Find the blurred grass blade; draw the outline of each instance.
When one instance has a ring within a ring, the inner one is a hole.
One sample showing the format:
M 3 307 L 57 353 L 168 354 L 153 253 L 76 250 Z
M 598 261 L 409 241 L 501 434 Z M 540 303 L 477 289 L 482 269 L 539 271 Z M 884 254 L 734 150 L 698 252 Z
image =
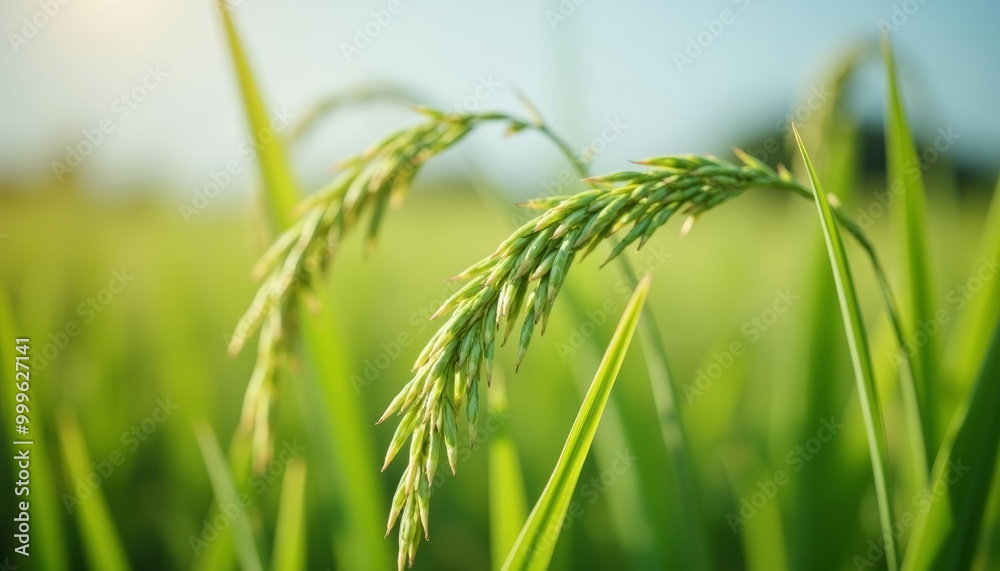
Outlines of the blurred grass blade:
M 974 387 L 952 426 L 953 430 L 942 447 L 934 465 L 933 484 L 924 495 L 924 500 L 930 502 L 929 508 L 918 515 L 911 544 L 906 555 L 904 568 L 908 570 L 937 569 L 957 570 L 971 568 L 994 472 L 1000 439 L 1000 362 L 1000 322 L 996 322 L 992 339 Z
M 226 514 L 231 521 L 233 537 L 240 565 L 244 571 L 263 571 L 248 519 L 244 515 L 233 480 L 228 467 L 226 459 L 210 426 L 203 422 L 197 422 L 195 426 L 195 432 L 216 500 L 220 505 L 237 512 L 235 516 Z
M 982 279 L 982 290 L 968 300 L 968 306 L 961 312 L 954 336 L 954 341 L 950 348 L 953 360 L 949 369 L 959 386 L 966 387 L 976 373 L 976 368 L 983 358 L 991 329 L 1000 317 L 1000 281 L 994 275 L 992 279 Z M 986 220 L 980 243 L 970 276 L 980 277 L 980 272 L 991 265 L 995 267 L 1000 256 L 1000 179 L 998 181 Z
M 892 571 L 898 568 L 895 540 L 893 533 L 893 519 L 888 481 L 888 457 L 883 416 L 879 403 L 866 334 L 854 284 L 843 243 L 832 210 L 797 130 L 793 124 L 792 129 L 811 181 L 836 285 L 862 409 L 874 477 L 876 494 L 888 568 Z
M 91 489 L 91 496 L 81 499 L 74 509 L 81 538 L 81 542 L 90 569 L 116 571 L 129 569 L 126 552 L 115 526 L 108 505 L 99 486 Z M 58 421 L 58 428 L 68 481 L 75 482 L 87 482 L 92 473 L 91 460 L 78 421 L 71 410 L 63 410 Z
M 322 493 L 343 505 L 345 517 L 335 523 L 332 515 L 334 502 L 329 500 L 325 510 L 333 535 L 337 558 L 345 568 L 390 568 L 391 560 L 383 536 L 382 515 L 385 511 L 379 498 L 377 479 L 372 476 L 372 470 L 378 466 L 369 432 L 363 429 L 363 402 L 348 381 L 342 339 L 336 328 L 336 315 L 327 290 L 317 291 L 321 306 L 315 313 L 300 307 L 298 314 L 303 326 L 303 342 L 307 356 L 306 363 L 312 370 L 302 378 L 311 442 L 332 444 L 326 447 L 333 454 L 320 454 L 321 471 L 343 477 L 337 487 L 325 482 L 319 486 Z M 265 146 L 258 140 L 260 167 L 269 212 L 277 230 L 287 228 L 293 219 L 293 209 L 299 197 L 298 188 L 278 134 L 272 132 L 263 102 L 227 7 L 219 3 L 251 130 L 257 136 L 269 132 L 273 135 Z
M 651 308 L 643 303 L 638 332 L 652 391 L 661 437 L 668 456 L 675 482 L 677 507 L 676 517 L 680 522 L 678 528 L 684 568 L 690 570 L 709 569 L 710 553 L 707 545 L 699 501 L 701 495 L 694 476 L 694 468 L 689 456 L 690 447 L 677 403 L 680 402 L 677 386 L 672 381 L 664 342 L 660 334 Z M 619 262 L 628 284 L 634 288 L 638 287 L 638 280 L 632 265 L 625 256 L 618 256 Z
M 790 568 L 788 560 L 789 548 L 788 543 L 789 532 L 785 530 L 780 510 L 772 509 L 763 509 L 755 513 L 752 525 L 730 523 L 729 526 L 738 525 L 738 535 L 742 543 L 743 569 L 765 569 L 769 571 L 785 571 Z M 761 490 L 757 483 L 773 478 L 774 471 L 755 449 L 751 448 L 745 454 L 746 458 L 741 462 L 747 465 L 741 469 L 731 467 L 723 455 L 723 468 L 731 482 L 733 510 L 739 512 L 738 502 L 742 498 L 750 498 Z M 815 547 L 816 542 L 813 538 L 809 538 L 803 548 Z M 814 569 L 819 567 L 800 567 L 804 569 Z
M 492 569 L 500 569 L 507 554 L 516 541 L 523 523 L 527 520 L 528 511 L 521 467 L 517 451 L 506 422 L 501 422 L 498 430 L 491 436 L 488 447 L 489 481 L 489 513 Z M 489 395 L 490 417 L 504 419 L 509 418 L 508 405 L 505 383 L 502 375 L 495 373 Z
M 299 197 L 299 192 L 294 180 L 279 134 L 272 129 L 269 117 L 232 19 L 228 3 L 222 0 L 218 0 L 217 7 L 221 14 L 228 43 L 237 75 L 251 133 L 258 151 L 258 156 L 269 212 L 275 225 L 275 229 L 283 229 L 289 226 L 293 220 L 292 210 Z
M 346 368 L 350 353 L 336 327 L 335 305 L 326 290 L 317 293 L 322 303 L 315 314 L 302 307 L 298 312 L 303 328 L 305 360 L 310 369 L 301 379 L 305 415 L 311 417 L 306 423 L 312 442 L 321 443 L 324 448 L 317 456 L 323 471 L 337 479 L 324 478 L 319 489 L 334 499 L 330 504 L 343 513 L 342 519 L 326 519 L 335 525 L 337 559 L 344 568 L 375 569 L 392 569 L 392 559 L 389 554 L 390 543 L 384 540 L 384 515 L 388 511 L 381 500 L 378 473 L 379 461 L 374 452 L 370 428 L 371 419 L 365 415 L 362 399 L 349 380 L 349 372 Z
M 921 324 L 932 323 L 934 310 L 930 261 L 927 243 L 926 201 L 920 163 L 903 106 L 894 58 L 888 36 L 882 37 L 882 49 L 888 84 L 888 94 L 886 124 L 886 152 L 888 183 L 888 192 L 899 197 L 899 217 L 903 232 L 902 241 L 904 252 L 903 258 L 906 270 L 906 297 L 902 319 L 906 339 L 916 348 L 911 355 L 913 381 L 916 389 L 927 459 L 932 459 L 940 443 L 934 406 L 936 399 L 934 384 L 938 376 L 935 337 L 929 334 L 923 344 L 916 343 Z
M 837 294 L 824 237 L 817 235 L 809 239 L 806 296 L 793 319 L 800 319 L 801 335 L 784 349 L 795 366 L 795 374 L 780 375 L 781 384 L 775 384 L 775 407 L 785 413 L 776 416 L 775 434 L 788 439 L 782 446 L 809 440 L 815 433 L 814 419 L 840 416 L 853 388 L 850 379 L 848 352 L 839 313 Z M 798 484 L 792 489 L 791 516 L 783 529 L 789 556 L 781 565 L 795 569 L 815 569 L 827 566 L 849 547 L 854 538 L 847 534 L 826 534 L 832 526 L 848 525 L 851 520 L 844 517 L 860 508 L 867 485 L 843 486 L 845 467 L 837 449 L 828 454 L 817 455 L 804 465 L 796 477 Z M 869 56 L 867 44 L 845 53 L 821 82 L 832 93 L 817 111 L 816 116 L 801 125 L 801 135 L 813 151 L 811 158 L 828 192 L 849 204 L 858 181 L 859 141 L 857 123 L 848 109 L 850 81 Z M 749 567 L 772 569 L 776 565 L 767 558 L 775 558 L 774 549 L 763 548 L 746 536 L 745 543 Z M 794 160 L 796 179 L 808 179 L 802 160 Z M 852 483 L 865 476 L 865 467 L 851 467 Z M 764 533 L 753 526 L 744 526 L 745 536 Z M 831 486 L 838 486 L 841 493 L 827 494 Z M 774 536 L 782 528 L 777 521 Z M 824 541 L 814 541 L 824 535 Z
M 335 112 L 347 106 L 362 103 L 372 103 L 382 101 L 405 103 L 413 103 L 424 99 L 408 89 L 397 85 L 386 84 L 363 87 L 340 93 L 336 93 L 322 98 L 307 109 L 302 116 L 290 127 L 287 140 L 291 144 L 301 139 L 317 127 L 320 122 Z
M 306 557 L 305 505 L 306 485 L 306 464 L 304 460 L 294 459 L 287 466 L 282 487 L 274 539 L 272 571 L 297 571 L 305 569 Z
M 574 422 L 562 451 L 548 482 L 522 530 L 503 567 L 510 570 L 533 569 L 546 569 L 549 564 L 575 488 L 603 411 L 639 320 L 641 309 L 648 294 L 650 279 L 647 275 L 639 284 L 626 307 L 586 397 Z
M 191 564 L 190 571 L 214 571 L 221 568 L 234 568 L 237 564 L 237 555 L 231 531 L 228 527 L 220 533 L 219 537 L 202 550 L 198 550 L 194 560 Z M 237 431 L 230 442 L 228 453 L 228 464 L 230 468 L 233 481 L 237 483 L 239 493 L 249 491 L 251 454 L 251 435 L 247 432 Z M 212 502 L 206 513 L 205 520 L 210 521 L 223 514 L 218 502 Z

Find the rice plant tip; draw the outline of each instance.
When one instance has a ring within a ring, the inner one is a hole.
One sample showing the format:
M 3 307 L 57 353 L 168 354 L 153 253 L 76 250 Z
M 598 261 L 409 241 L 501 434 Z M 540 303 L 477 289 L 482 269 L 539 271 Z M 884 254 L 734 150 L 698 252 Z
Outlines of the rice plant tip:
M 469 281 L 439 307 L 434 317 L 452 314 L 426 345 L 414 364 L 414 375 L 391 402 L 379 422 L 394 414 L 402 415 L 386 455 L 383 471 L 409 440 L 409 460 L 393 498 L 387 526 L 387 535 L 400 517 L 399 564 L 412 563 L 421 530 L 427 539 L 430 488 L 443 449 L 452 473 L 456 472 L 459 416 L 467 418 L 470 442 L 474 442 L 480 406 L 480 385 L 483 378 L 489 386 L 498 339 L 502 346 L 519 324 L 517 366 L 522 362 L 537 325 L 544 332 L 553 305 L 576 256 L 584 257 L 610 236 L 631 225 L 626 234 L 612 249 L 605 264 L 637 241 L 640 247 L 676 213 L 692 218 L 756 186 L 799 187 L 785 170 L 776 171 L 743 153 L 739 153 L 742 163 L 736 164 L 708 156 L 683 155 L 651 158 L 638 163 L 648 168 L 640 172 L 619 172 L 586 180 L 597 188 L 576 195 L 538 199 L 528 204 L 547 210 L 520 227 L 489 256 L 455 277 Z

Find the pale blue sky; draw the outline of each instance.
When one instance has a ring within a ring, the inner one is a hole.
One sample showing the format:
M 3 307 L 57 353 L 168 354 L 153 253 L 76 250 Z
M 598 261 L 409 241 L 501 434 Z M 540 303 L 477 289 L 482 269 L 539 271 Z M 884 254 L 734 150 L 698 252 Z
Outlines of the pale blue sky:
M 576 146 L 584 146 L 615 119 L 627 126 L 596 160 L 596 170 L 619 169 L 629 159 L 676 152 L 724 152 L 738 137 L 769 127 L 822 79 L 825 66 L 851 41 L 877 39 L 879 19 L 890 19 L 895 6 L 913 12 L 892 36 L 906 76 L 906 96 L 918 125 L 930 130 L 949 125 L 963 137 L 953 148 L 956 157 L 991 162 L 1000 150 L 999 2 L 983 0 L 793 2 L 789 0 L 634 1 L 564 0 L 565 20 L 553 23 L 560 1 L 475 2 L 454 0 L 398 0 L 398 10 L 366 47 L 347 61 L 342 43 L 354 41 L 356 27 L 374 29 L 372 11 L 387 10 L 390 0 L 368 0 L 359 2 L 234 0 L 236 19 L 270 106 L 295 112 L 323 95 L 369 82 L 389 80 L 410 86 L 447 108 L 473 94 L 480 83 L 499 83 L 482 107 L 521 110 L 510 87 L 524 91 Z M 11 38 L 48 0 L 5 0 L 0 6 L 0 29 L 7 39 L 0 52 L 0 168 L 18 177 L 49 174 L 51 161 L 107 117 L 114 129 L 79 169 L 88 186 L 151 176 L 184 193 L 233 159 L 241 160 L 240 143 L 246 135 L 241 107 L 217 15 L 208 0 L 69 0 L 26 44 Z M 382 105 L 330 123 L 305 142 L 296 160 L 311 180 L 319 180 L 329 163 L 409 119 L 407 113 Z M 531 188 L 554 171 L 556 159 L 539 140 L 499 145 L 496 135 L 478 135 L 466 154 L 445 160 L 442 169 L 470 157 L 478 163 L 490 152 L 496 170 Z M 140 84 L 150 65 L 168 74 L 126 118 L 114 105 L 120 94 Z M 673 57 L 725 11 L 732 10 L 720 33 L 681 71 Z M 863 74 L 858 106 L 874 117 L 880 113 L 883 81 L 879 68 Z M 246 191 L 246 176 L 233 185 L 233 195 Z

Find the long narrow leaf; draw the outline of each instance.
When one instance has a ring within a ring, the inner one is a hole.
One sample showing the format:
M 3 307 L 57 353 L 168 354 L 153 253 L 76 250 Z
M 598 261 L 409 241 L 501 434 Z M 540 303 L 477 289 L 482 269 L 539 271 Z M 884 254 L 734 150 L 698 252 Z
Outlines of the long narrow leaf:
M 102 491 L 98 488 L 93 488 L 89 497 L 83 498 L 74 508 L 85 554 L 87 558 L 89 568 L 113 571 L 130 569 L 125 550 Z M 87 482 L 92 473 L 90 456 L 76 417 L 72 412 L 67 410 L 61 413 L 58 423 L 60 441 L 67 473 L 67 480 L 74 482 Z
M 994 472 L 1000 440 L 1000 353 L 1000 322 L 997 322 L 974 388 L 956 419 L 951 432 L 937 458 L 933 472 L 933 483 L 922 498 L 931 505 L 918 516 L 911 545 L 904 560 L 904 570 L 938 569 L 945 570 L 969 569 L 972 563 Z
M 522 525 L 527 520 L 528 508 L 521 467 L 516 448 L 512 440 L 506 423 L 501 423 L 499 429 L 491 437 L 488 446 L 489 480 L 489 512 L 492 564 L 493 569 L 500 569 L 507 554 L 516 541 Z M 503 376 L 495 373 L 489 395 L 490 416 L 494 418 L 508 418 L 508 405 Z
M 638 330 L 641 345 L 645 359 L 662 439 L 674 477 L 677 503 L 677 517 L 682 523 L 678 529 L 681 536 L 682 556 L 685 569 L 697 570 L 710 568 L 710 559 L 699 502 L 700 494 L 694 475 L 694 469 L 690 457 L 691 448 L 677 404 L 680 400 L 678 390 L 671 377 L 665 346 L 652 311 L 648 306 L 643 305 Z M 628 284 L 635 288 L 639 283 L 633 268 L 625 256 L 618 256 L 619 262 Z
M 901 223 L 908 296 L 904 303 L 906 308 L 902 316 L 905 337 L 912 342 L 920 331 L 920 325 L 933 321 L 934 310 L 931 273 L 928 254 L 925 193 L 920 163 L 903 106 L 892 50 L 887 35 L 882 38 L 882 48 L 888 83 L 888 93 L 886 127 L 886 151 L 889 192 L 899 196 L 899 219 Z M 934 412 L 935 396 L 934 384 L 937 377 L 936 341 L 932 335 L 909 356 L 913 365 L 912 376 L 916 388 L 927 459 L 933 458 L 939 443 L 937 424 Z
M 390 568 L 391 562 L 386 543 L 383 539 L 381 514 L 385 513 L 376 479 L 371 477 L 371 468 L 378 466 L 370 433 L 364 430 L 363 401 L 348 382 L 343 339 L 336 327 L 335 307 L 326 289 L 316 292 L 321 306 L 315 314 L 301 307 L 298 313 L 303 329 L 303 340 L 307 354 L 306 364 L 312 372 L 303 376 L 302 392 L 311 441 L 322 444 L 333 454 L 320 454 L 321 471 L 342 476 L 335 489 L 327 479 L 319 486 L 325 503 L 337 558 L 343 567 L 383 569 Z M 293 219 L 293 208 L 300 195 L 278 133 L 273 133 L 270 142 L 258 141 L 260 166 L 269 213 L 276 229 L 287 228 Z M 256 136 L 270 128 L 265 106 L 255 82 L 231 17 L 224 3 L 219 3 L 251 130 Z M 344 508 L 345 517 L 334 525 L 332 514 L 334 501 Z
M 301 387 L 310 440 L 325 446 L 318 456 L 326 473 L 337 475 L 336 487 L 328 477 L 322 484 L 344 512 L 344 521 L 334 532 L 338 538 L 336 556 L 344 568 L 390 569 L 393 561 L 388 550 L 391 544 L 384 540 L 384 514 L 388 512 L 380 496 L 379 479 L 374 477 L 380 464 L 375 454 L 370 430 L 365 429 L 371 421 L 365 414 L 362 399 L 348 380 L 350 374 L 346 369 L 348 351 L 336 325 L 335 304 L 326 290 L 319 292 L 321 305 L 315 314 L 302 307 L 299 312 L 305 345 L 306 360 L 313 369 L 310 374 L 303 375 Z
M 865 329 L 855 287 L 844 247 L 834 215 L 797 129 L 792 125 L 793 133 L 810 177 L 836 286 L 860 399 L 873 471 L 875 486 L 887 563 L 890 571 L 898 568 L 891 503 L 888 481 L 888 456 L 883 416 L 879 403 Z
M 518 570 L 525 569 L 546 569 L 549 564 L 577 482 L 605 406 L 639 320 L 641 309 L 649 290 L 650 279 L 647 275 L 640 283 L 627 305 L 569 434 L 563 449 L 548 482 L 522 530 L 504 565 L 504 569 Z
M 998 180 L 977 252 L 970 275 L 979 278 L 982 282 L 982 290 L 970 298 L 962 311 L 953 337 L 954 341 L 950 348 L 953 361 L 949 369 L 953 375 L 954 380 L 964 387 L 976 373 L 976 368 L 981 361 L 985 353 L 990 331 L 1000 316 L 1000 279 L 996 279 L 997 266 L 1000 261 L 1000 180 Z
M 217 5 L 222 17 L 227 40 L 238 79 L 250 129 L 258 151 L 260 171 L 264 182 L 265 195 L 269 206 L 268 210 L 277 229 L 284 229 L 292 223 L 292 210 L 299 197 L 297 188 L 279 134 L 272 129 L 266 108 L 255 81 L 247 58 L 235 28 L 228 3 L 218 0 Z
M 295 459 L 287 465 L 282 487 L 274 541 L 272 571 L 298 571 L 305 568 L 306 554 L 305 511 L 306 479 L 306 461 Z
M 197 550 L 190 567 L 191 571 L 212 571 L 222 568 L 231 568 L 236 566 L 238 562 L 232 527 L 227 527 L 219 531 L 219 536 L 202 549 Z M 238 487 L 238 491 L 248 491 L 251 455 L 251 434 L 237 431 L 230 442 L 228 453 L 228 462 L 233 480 Z M 205 521 L 213 521 L 223 513 L 218 502 L 213 502 L 206 513 Z
M 800 442 L 812 437 L 816 429 L 813 419 L 839 417 L 852 390 L 846 344 L 826 245 L 823 237 L 818 235 L 812 238 L 808 248 L 807 283 L 801 309 L 796 309 L 794 319 L 800 319 L 801 334 L 796 336 L 797 343 L 786 345 L 784 353 L 794 360 L 802 359 L 796 373 L 779 377 L 785 383 L 775 387 L 776 409 L 784 411 L 781 433 L 790 441 Z M 812 458 L 796 476 L 797 485 L 792 489 L 791 516 L 784 529 L 789 553 L 786 565 L 793 569 L 822 568 L 841 555 L 856 538 L 854 534 L 826 534 L 830 527 L 850 522 L 862 501 L 867 487 L 862 479 L 866 467 L 853 465 L 849 470 L 836 450 Z M 847 108 L 850 82 L 863 62 L 867 61 L 868 52 L 864 48 L 849 52 L 821 82 L 832 93 L 814 116 L 801 126 L 801 134 L 814 150 L 811 158 L 828 191 L 847 203 L 851 202 L 858 179 L 858 131 L 856 121 Z M 749 567 L 773 569 L 776 563 L 763 564 L 753 561 L 753 557 L 776 557 L 773 549 L 763 548 L 747 537 L 745 542 Z M 797 159 L 794 172 L 801 181 L 809 177 L 801 161 Z M 743 527 L 744 537 L 753 534 L 756 525 Z M 839 494 L 827 494 L 831 486 L 838 486 Z M 922 467 L 917 471 L 923 475 L 927 468 Z M 922 435 L 919 453 L 923 454 Z M 823 542 L 814 539 L 826 535 Z
M 246 571 L 263 571 L 248 519 L 246 518 L 238 499 L 238 494 L 225 458 L 211 427 L 204 423 L 197 423 L 194 428 L 215 497 L 220 505 L 234 511 L 235 514 L 227 513 L 231 523 L 236 551 L 242 568 Z

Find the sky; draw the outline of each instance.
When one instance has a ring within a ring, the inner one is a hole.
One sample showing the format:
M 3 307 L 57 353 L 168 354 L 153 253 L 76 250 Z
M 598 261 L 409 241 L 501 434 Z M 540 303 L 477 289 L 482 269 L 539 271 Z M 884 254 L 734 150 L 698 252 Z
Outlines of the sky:
M 516 93 L 523 93 L 575 148 L 593 147 L 595 172 L 623 169 L 629 159 L 680 152 L 723 152 L 744 136 L 780 129 L 784 114 L 798 110 L 808 121 L 808 96 L 822 100 L 824 73 L 847 47 L 878 39 L 880 23 L 889 24 L 904 82 L 904 97 L 917 130 L 926 134 L 947 128 L 959 136 L 951 150 L 957 158 L 993 165 L 1000 154 L 1000 41 L 995 29 L 1000 19 L 1000 2 L 980 0 L 793 2 L 789 0 L 631 1 L 588 0 L 480 2 L 446 0 L 284 1 L 228 0 L 254 69 L 279 130 L 320 98 L 369 85 L 392 82 L 441 107 L 524 112 Z M 0 166 L 6 178 L 57 178 L 72 170 L 87 186 L 99 188 L 148 179 L 181 196 L 209 182 L 235 160 L 240 165 L 228 194 L 246 193 L 252 171 L 242 106 L 216 9 L 210 0 L 3 0 L 0 11 Z M 322 182 L 336 160 L 415 118 L 410 111 L 384 102 L 332 117 L 294 149 L 296 166 L 307 181 Z M 503 144 L 497 131 L 475 135 L 467 150 L 443 159 L 440 169 L 465 168 L 468 162 L 535 192 L 559 167 L 558 156 L 535 136 Z M 881 69 L 875 61 L 861 72 L 851 102 L 860 115 L 879 121 L 885 84 Z

